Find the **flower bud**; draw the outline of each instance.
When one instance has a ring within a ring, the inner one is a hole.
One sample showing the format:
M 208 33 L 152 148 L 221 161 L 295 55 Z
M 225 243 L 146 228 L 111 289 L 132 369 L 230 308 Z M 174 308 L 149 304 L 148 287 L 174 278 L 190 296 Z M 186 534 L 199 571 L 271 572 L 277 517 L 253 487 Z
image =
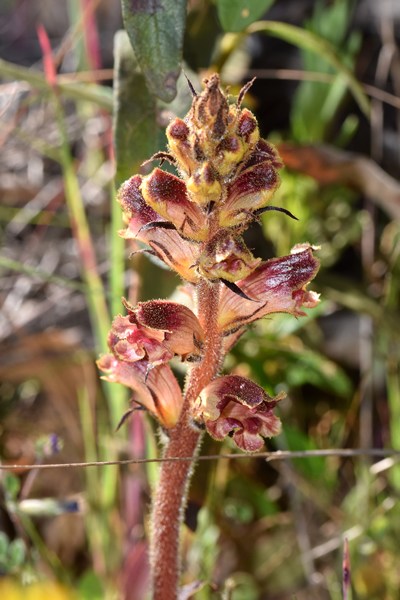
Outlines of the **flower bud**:
M 224 232 L 219 232 L 207 245 L 198 260 L 197 267 L 202 276 L 210 280 L 214 280 L 223 279 L 227 281 L 234 282 L 247 277 L 257 266 L 262 260 L 254 257 L 240 237 L 227 234 Z
M 198 164 L 194 156 L 194 153 L 189 139 L 190 131 L 187 125 L 183 120 L 176 118 L 168 125 L 166 132 L 170 151 L 177 161 L 180 167 L 187 175 L 194 171 Z
M 254 219 L 254 213 L 261 208 L 266 206 L 272 196 L 278 187 L 280 182 L 276 169 L 270 161 L 265 161 L 246 168 L 247 164 L 228 186 L 226 200 L 221 208 L 219 219 L 220 227 L 246 227 L 250 221 Z
M 208 137 L 213 141 L 219 141 L 225 134 L 228 124 L 229 106 L 226 98 L 220 88 L 218 75 L 212 75 L 209 80 L 205 80 L 206 88 L 202 94 L 194 98 L 189 118 L 192 120 L 194 126 L 199 130 L 199 134 L 203 138 L 204 152 L 207 157 L 208 153 Z
M 247 145 L 252 147 L 256 145 L 259 140 L 259 133 L 257 121 L 254 115 L 247 109 L 243 109 L 240 114 L 238 121 L 237 131 L 238 135 L 242 138 Z
M 119 234 L 126 239 L 133 239 L 144 243 L 150 246 L 152 252 L 167 266 L 175 271 L 185 280 L 194 283 L 198 280 L 198 276 L 193 267 L 198 258 L 199 252 L 198 246 L 183 239 L 175 229 L 164 229 L 165 222 L 160 215 L 145 202 L 141 190 L 143 178 L 138 175 L 126 181 L 121 187 L 118 194 L 118 199 L 124 211 L 124 219 L 128 227 Z
M 210 163 L 206 162 L 201 165 L 186 182 L 186 187 L 189 193 L 190 199 L 197 204 L 201 206 L 206 206 L 213 202 L 218 202 L 222 195 L 222 188 L 214 170 Z

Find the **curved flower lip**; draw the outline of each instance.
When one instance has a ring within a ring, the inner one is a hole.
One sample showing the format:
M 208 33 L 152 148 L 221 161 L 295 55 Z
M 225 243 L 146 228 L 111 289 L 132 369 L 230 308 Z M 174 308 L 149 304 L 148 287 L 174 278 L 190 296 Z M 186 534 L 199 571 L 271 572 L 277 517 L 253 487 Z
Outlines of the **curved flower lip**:
M 190 282 L 195 283 L 199 278 L 192 266 L 198 260 L 199 249 L 197 245 L 183 239 L 177 231 L 156 227 L 158 222 L 164 222 L 163 218 L 146 203 L 141 192 L 142 177 L 137 175 L 125 182 L 119 189 L 118 198 L 124 212 L 124 219 L 128 226 L 125 230 L 119 233 L 126 239 L 135 239 L 148 245 L 159 259 L 183 278 Z M 151 223 L 154 227 L 144 228 Z
M 268 161 L 271 165 L 277 169 L 281 169 L 284 165 L 277 150 L 275 146 L 263 139 L 259 139 L 251 155 L 247 161 L 243 166 L 243 170 L 247 169 L 255 165 Z
M 166 220 L 172 223 L 181 234 L 185 237 L 195 241 L 200 241 L 204 240 L 207 234 L 207 225 L 206 216 L 199 206 L 191 201 L 188 196 L 185 183 L 179 178 L 156 167 L 151 174 L 143 179 L 141 189 L 145 202 Z
M 282 312 L 300 316 L 305 314 L 301 309 L 302 307 L 309 308 L 315 307 L 319 300 L 319 295 L 314 292 L 306 290 L 306 286 L 315 276 L 319 268 L 319 262 L 313 255 L 313 250 L 318 249 L 307 243 L 296 245 L 290 255 L 269 260 L 261 264 L 246 278 L 237 282 L 238 287 L 250 298 L 254 299 L 257 303 L 249 301 L 238 296 L 226 288 L 222 290 L 218 323 L 221 331 L 228 332 L 269 314 Z
M 281 426 L 280 420 L 272 412 L 277 403 L 286 396 L 284 392 L 272 398 L 258 385 L 244 377 L 233 375 L 227 375 L 215 379 L 201 392 L 196 409 L 196 417 L 201 419 L 210 435 L 221 442 L 227 435 L 231 435 L 236 444 L 245 451 L 252 452 L 262 449 L 263 444 L 263 437 L 271 437 L 279 434 Z
M 149 370 L 149 365 L 145 360 L 134 363 L 129 363 L 119 360 L 110 353 L 101 357 L 97 362 L 98 368 L 105 373 L 104 379 L 108 381 L 122 384 L 134 391 L 133 400 L 145 408 L 167 429 L 171 428 L 177 423 L 183 403 L 182 393 L 178 383 L 169 365 L 164 364 Z
M 128 316 L 119 315 L 114 318 L 108 340 L 109 348 L 117 359 L 130 363 L 145 360 L 153 367 L 171 360 L 175 355 L 179 355 L 184 360 L 193 362 L 201 359 L 204 336 L 202 328 L 197 318 L 190 309 L 177 303 L 164 300 L 143 302 L 133 307 L 123 298 L 124 304 L 128 311 Z
M 220 213 L 220 225 L 224 227 L 244 226 L 254 218 L 255 211 L 263 209 L 281 182 L 277 172 L 283 165 L 276 148 L 267 141 L 259 139 L 248 159 L 242 165 L 237 175 L 228 188 L 227 199 Z
M 196 316 L 190 309 L 185 306 L 175 302 L 164 300 L 153 300 L 145 302 L 139 302 L 136 307 L 132 307 L 125 299 L 123 302 L 128 311 L 128 318 L 135 323 L 137 327 L 141 328 L 156 338 L 161 335 L 161 346 L 171 353 L 171 355 L 168 360 L 174 355 L 179 355 L 185 360 L 198 360 L 201 356 L 201 351 L 204 339 L 204 333 L 199 321 Z
M 111 330 L 108 337 L 108 344 L 114 355 L 118 359 L 129 363 L 133 363 L 145 359 L 153 366 L 167 362 L 173 358 L 174 353 L 168 348 L 163 345 L 164 335 L 162 331 L 154 331 L 148 328 L 138 326 L 130 320 L 129 316 L 118 315 L 114 318 Z
M 137 229 L 138 230 L 148 223 L 153 221 L 162 220 L 155 210 L 145 203 L 140 187 L 141 188 L 143 177 L 140 175 L 135 175 L 123 183 L 118 190 L 117 199 L 121 205 L 124 215 L 125 220 L 128 224 L 134 218 L 134 224 Z
M 238 175 L 229 186 L 226 200 L 221 209 L 219 222 L 222 227 L 229 227 L 242 226 L 247 224 L 250 220 L 254 219 L 253 213 L 267 204 L 279 185 L 280 181 L 278 174 L 271 162 L 267 161 L 248 167 Z

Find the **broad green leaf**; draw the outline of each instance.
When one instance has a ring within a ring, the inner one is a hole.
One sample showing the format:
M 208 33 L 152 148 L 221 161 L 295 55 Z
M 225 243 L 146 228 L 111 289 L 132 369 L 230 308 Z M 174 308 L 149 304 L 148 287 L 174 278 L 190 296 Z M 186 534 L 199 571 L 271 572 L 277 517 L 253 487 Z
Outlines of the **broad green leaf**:
M 217 0 L 217 6 L 219 19 L 224 30 L 228 32 L 240 32 L 263 15 L 274 2 L 274 0 Z
M 122 8 L 124 24 L 137 59 L 151 93 L 165 102 L 171 102 L 176 94 L 176 84 L 181 68 L 183 41 L 186 18 L 186 0 L 122 0 Z
M 114 94 L 113 98 L 114 108 L 113 112 L 114 116 L 113 131 L 116 165 L 115 184 L 118 188 L 124 181 L 138 172 L 142 162 L 152 156 L 158 148 L 159 130 L 156 118 L 156 101 L 149 91 L 144 78 L 140 71 L 127 35 L 125 31 L 121 31 L 116 34 L 114 42 L 115 65 L 114 69 Z M 113 267 L 110 274 L 112 304 L 114 311 L 120 304 L 120 299 L 124 294 L 125 245 L 123 239 L 118 235 L 118 231 L 123 227 L 121 208 L 113 198 L 111 206 L 112 215 L 110 232 L 111 236 L 111 263 Z M 113 420 L 115 427 L 119 420 L 126 402 L 126 389 L 111 383 L 110 393 L 113 398 Z M 111 479 L 116 476 L 117 470 L 108 470 L 105 474 L 105 478 Z M 115 489 L 115 485 L 110 485 L 104 489 Z
M 114 140 L 116 159 L 116 181 L 117 187 L 125 180 L 137 173 L 142 162 L 151 156 L 157 150 L 159 129 L 156 120 L 156 101 L 147 88 L 144 77 L 141 73 L 125 32 L 121 31 L 116 33 L 115 40 L 114 113 Z

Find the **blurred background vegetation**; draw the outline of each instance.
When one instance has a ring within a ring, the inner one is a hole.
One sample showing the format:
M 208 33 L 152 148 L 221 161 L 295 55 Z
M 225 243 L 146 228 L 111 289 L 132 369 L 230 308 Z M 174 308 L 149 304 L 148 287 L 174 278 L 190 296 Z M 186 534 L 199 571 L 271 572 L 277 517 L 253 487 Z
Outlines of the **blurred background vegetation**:
M 274 202 L 296 214 L 298 223 L 268 212 L 246 235 L 255 255 L 265 258 L 288 253 L 293 244 L 307 241 L 320 246 L 321 271 L 312 287 L 321 293 L 321 306 L 300 320 L 281 315 L 252 326 L 226 361 L 225 369 L 252 378 L 272 393 L 285 389 L 289 396 L 281 405 L 283 434 L 269 443 L 269 449 L 309 450 L 319 448 L 400 449 L 399 295 L 400 287 L 400 78 L 400 7 L 394 0 L 377 3 L 373 0 L 199 0 L 151 3 L 123 1 L 124 21 L 136 51 L 134 55 L 124 31 L 119 0 L 4 0 L 0 7 L 0 225 L 2 248 L 0 258 L 0 454 L 3 465 L 158 457 L 158 433 L 144 414 L 138 413 L 116 433 L 116 427 L 128 404 L 124 390 L 100 382 L 94 359 L 104 350 L 111 316 L 121 312 L 120 296 L 135 300 L 171 296 L 180 281 L 127 246 L 117 234 L 122 225 L 114 190 L 156 151 L 166 149 L 163 131 L 172 114 L 184 115 L 192 99 L 184 76 L 180 75 L 174 100 L 174 80 L 163 86 L 163 68 L 179 73 L 182 52 L 185 71 L 198 91 L 203 77 L 216 70 L 234 95 L 251 77 L 258 77 L 245 100 L 258 118 L 262 135 L 276 144 L 286 164 Z M 400 586 L 400 467 L 395 459 L 320 457 L 271 462 L 250 457 L 200 462 L 192 484 L 184 534 L 184 584 L 202 580 L 204 586 L 181 597 L 282 600 L 342 599 L 342 555 L 344 538 L 349 539 L 352 585 L 346 598 L 397 600 Z M 157 478 L 157 467 L 152 464 L 47 471 L 15 469 L 1 474 L 0 537 L 0 593 L 2 598 L 145 599 L 148 578 L 147 517 L 151 489 Z M 233 452 L 233 446 L 206 440 L 201 453 Z

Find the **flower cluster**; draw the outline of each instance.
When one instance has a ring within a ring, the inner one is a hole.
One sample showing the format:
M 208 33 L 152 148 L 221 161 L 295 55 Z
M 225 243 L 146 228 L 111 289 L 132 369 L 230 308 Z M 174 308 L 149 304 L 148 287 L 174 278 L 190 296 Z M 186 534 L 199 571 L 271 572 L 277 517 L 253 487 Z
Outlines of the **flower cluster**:
M 215 326 L 221 339 L 221 356 L 215 358 L 219 362 L 250 323 L 271 313 L 284 312 L 298 316 L 304 314 L 302 308 L 316 306 L 318 295 L 305 289 L 318 270 L 318 263 L 309 244 L 300 244 L 293 248 L 290 255 L 265 261 L 253 256 L 242 236 L 247 227 L 267 210 L 278 210 L 293 217 L 286 209 L 271 206 L 269 202 L 279 183 L 278 169 L 282 166 L 277 150 L 260 136 L 257 122 L 252 112 L 240 106 L 249 85 L 245 86 L 235 102 L 230 103 L 220 87 L 218 75 L 212 75 L 205 83 L 204 92 L 194 96 L 191 109 L 184 119 L 175 118 L 167 128 L 169 152 L 160 152 L 152 158 L 170 162 L 176 168 L 177 176 L 156 167 L 148 176 L 135 175 L 121 186 L 118 197 L 127 227 L 122 233 L 123 237 L 143 243 L 148 250 L 184 280 L 189 295 L 193 300 L 192 310 L 178 303 L 162 300 L 143 301 L 134 308 L 124 301 L 127 315 L 114 318 L 108 341 L 111 353 L 101 358 L 98 364 L 108 380 L 123 383 L 134 391 L 134 401 L 150 411 L 166 429 L 177 424 L 184 400 L 179 385 L 168 363 L 175 355 L 197 366 L 203 359 L 208 336 L 207 325 L 199 317 L 199 290 L 201 286 L 220 286 Z M 203 389 L 191 408 L 193 419 L 201 423 L 216 440 L 231 435 L 238 446 L 248 451 L 258 450 L 263 444 L 263 438 L 279 433 L 279 419 L 271 412 L 282 396 L 269 397 L 260 386 L 242 377 L 226 375 L 213 378 Z

